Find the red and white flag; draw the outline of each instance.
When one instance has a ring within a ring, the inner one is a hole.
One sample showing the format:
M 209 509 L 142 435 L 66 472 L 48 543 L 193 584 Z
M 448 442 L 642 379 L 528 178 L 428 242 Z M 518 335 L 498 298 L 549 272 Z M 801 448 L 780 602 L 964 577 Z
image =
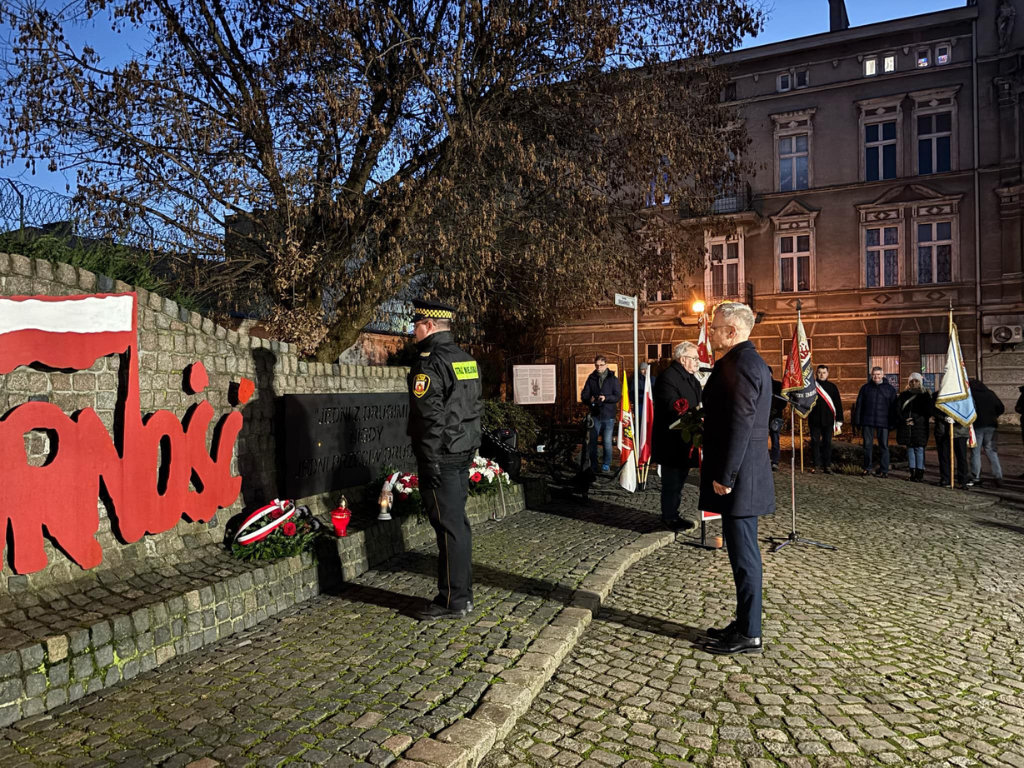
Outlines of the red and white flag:
M 700 365 L 709 367 L 714 365 L 714 360 L 713 351 L 709 337 L 709 321 L 706 313 L 701 313 L 698 323 L 699 330 L 698 349 L 698 357 Z
M 136 344 L 136 294 L 101 294 L 84 296 L 52 297 L 0 297 L 0 374 L 8 373 L 18 366 L 39 363 L 55 368 L 81 370 L 88 369 L 99 357 L 127 351 Z
M 645 373 L 644 399 L 640 407 L 639 422 L 640 428 L 638 438 L 638 465 L 643 466 L 649 463 L 651 458 L 651 445 L 654 411 L 652 389 L 650 377 L 650 368 L 648 367 Z
M 619 474 L 619 483 L 621 487 L 630 492 L 636 492 L 638 476 L 634 440 L 634 427 L 633 414 L 630 405 L 628 390 L 628 376 L 623 376 L 622 390 L 620 404 L 620 415 L 618 439 L 620 454 L 621 470 Z

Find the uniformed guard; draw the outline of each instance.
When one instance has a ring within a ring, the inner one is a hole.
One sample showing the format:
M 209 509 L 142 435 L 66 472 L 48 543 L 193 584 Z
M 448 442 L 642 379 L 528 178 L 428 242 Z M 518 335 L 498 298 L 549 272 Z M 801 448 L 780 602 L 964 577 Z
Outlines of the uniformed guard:
M 411 405 L 408 430 L 419 467 L 419 485 L 424 507 L 437 536 L 439 559 L 437 596 L 416 615 L 423 621 L 466 616 L 472 610 L 472 545 L 471 528 L 465 510 L 468 492 L 468 470 L 481 441 L 481 383 L 476 361 L 455 344 L 450 330 L 455 310 L 439 302 L 415 300 L 413 321 L 419 356 L 411 368 L 408 381 Z

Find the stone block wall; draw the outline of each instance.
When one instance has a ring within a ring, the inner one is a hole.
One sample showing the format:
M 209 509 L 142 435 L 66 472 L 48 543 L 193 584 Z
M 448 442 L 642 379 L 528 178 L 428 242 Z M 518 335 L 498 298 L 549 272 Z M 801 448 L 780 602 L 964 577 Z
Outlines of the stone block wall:
M 286 394 L 341 392 L 362 393 L 404 391 L 407 369 L 303 362 L 289 345 L 230 330 L 159 295 L 64 264 L 0 253 L 0 296 L 55 296 L 136 292 L 142 413 L 166 408 L 182 418 L 191 405 L 207 398 L 217 411 L 214 422 L 230 410 L 229 387 L 243 376 L 255 381 L 256 393 L 242 409 L 245 421 L 235 449 L 234 470 L 243 477 L 242 495 L 230 509 L 220 511 L 208 525 L 182 521 L 173 529 L 127 545 L 117 539 L 103 505 L 99 503 L 100 529 L 97 537 L 103 549 L 103 563 L 85 572 L 49 542 L 45 545 L 48 563 L 44 570 L 26 575 L 12 575 L 8 551 L 0 565 L 0 615 L 9 612 L 10 593 L 44 589 L 81 592 L 104 573 L 136 573 L 153 565 L 177 562 L 222 542 L 224 521 L 243 509 L 259 506 L 277 495 L 274 420 L 274 397 Z M 99 359 L 87 372 L 58 372 L 38 366 L 19 368 L 0 378 L 0 416 L 31 398 L 45 398 L 68 414 L 83 408 L 94 408 L 112 435 L 122 357 L 115 355 Z M 194 361 L 203 361 L 211 381 L 203 395 L 189 395 L 183 388 L 184 370 Z M 25 437 L 28 461 L 37 466 L 45 461 L 51 449 L 45 433 L 33 432 Z M 333 499 L 306 499 L 318 511 L 330 506 Z

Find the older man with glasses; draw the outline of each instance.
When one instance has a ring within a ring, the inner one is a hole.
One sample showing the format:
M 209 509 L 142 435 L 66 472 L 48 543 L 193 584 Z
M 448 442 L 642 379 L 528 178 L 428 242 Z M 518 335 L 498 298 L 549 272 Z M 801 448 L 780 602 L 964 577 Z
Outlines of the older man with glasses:
M 697 466 L 697 456 L 690 443 L 683 439 L 681 431 L 669 428 L 680 416 L 675 404 L 685 400 L 688 409 L 697 409 L 701 402 L 702 389 L 696 375 L 699 365 L 696 344 L 684 342 L 674 348 L 673 361 L 667 369 L 659 375 L 653 388 L 654 412 L 652 435 L 652 460 L 661 467 L 661 514 L 663 524 L 672 531 L 690 530 L 696 527 L 696 522 L 680 517 L 679 509 L 684 485 L 691 467 Z

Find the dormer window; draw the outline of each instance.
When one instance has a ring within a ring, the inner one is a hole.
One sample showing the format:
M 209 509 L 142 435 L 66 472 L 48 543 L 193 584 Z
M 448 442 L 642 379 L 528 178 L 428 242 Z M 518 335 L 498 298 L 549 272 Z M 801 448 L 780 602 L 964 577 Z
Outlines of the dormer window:
M 805 69 L 796 71 L 795 76 L 795 87 L 798 89 L 805 88 L 809 85 L 808 75 L 808 71 Z
M 942 43 L 944 44 L 937 45 L 935 51 L 935 59 L 936 65 L 941 66 L 947 64 L 951 61 L 951 46 L 947 43 Z
M 863 68 L 864 76 L 871 77 L 878 75 L 878 62 L 877 58 L 872 56 L 864 59 L 863 64 Z
M 777 80 L 777 92 L 786 92 L 791 90 L 791 74 L 787 72 L 785 73 L 779 73 Z
M 917 50 L 916 57 L 916 67 L 920 69 L 923 68 L 928 68 L 931 64 L 931 58 L 930 49 L 926 48 L 922 48 Z
M 897 63 L 896 54 L 894 53 L 884 54 L 883 61 L 883 71 L 887 74 L 895 72 Z

